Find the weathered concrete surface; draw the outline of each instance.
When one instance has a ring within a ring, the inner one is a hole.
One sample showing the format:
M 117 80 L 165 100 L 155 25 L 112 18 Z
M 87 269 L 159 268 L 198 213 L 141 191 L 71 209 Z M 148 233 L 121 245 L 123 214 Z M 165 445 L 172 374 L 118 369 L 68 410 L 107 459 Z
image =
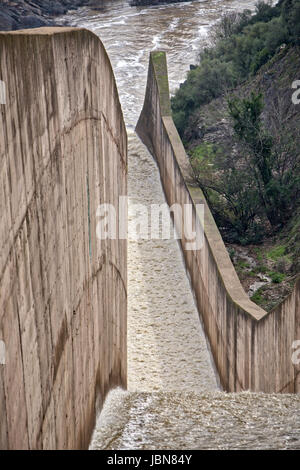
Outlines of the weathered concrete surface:
M 292 362 L 293 342 L 300 339 L 300 279 L 292 294 L 279 306 L 269 314 L 249 300 L 240 283 L 201 190 L 194 184 L 189 163 L 171 116 L 166 60 L 164 52 L 152 52 L 150 58 L 148 80 L 144 105 L 136 131 L 158 161 L 162 182 L 169 205 L 176 203 L 193 205 L 193 226 L 201 231 L 201 223 L 194 204 L 205 204 L 204 235 L 203 248 L 199 250 L 184 250 L 187 240 L 183 237 L 181 241 L 186 265 L 196 297 L 199 311 L 202 316 L 205 328 L 223 387 L 228 391 L 238 391 L 247 390 L 269 392 L 300 392 L 300 366 Z
M 0 33 L 0 79 L 6 83 L 7 103 L 0 105 L 0 337 L 6 344 L 6 365 L 0 365 L 0 449 L 26 449 L 83 448 L 88 446 L 97 411 L 101 408 L 106 393 L 114 385 L 126 386 L 127 240 L 98 240 L 96 236 L 96 208 L 102 202 L 111 203 L 118 207 L 118 196 L 127 194 L 127 137 L 110 62 L 98 37 L 88 31 L 68 28 L 44 29 Z

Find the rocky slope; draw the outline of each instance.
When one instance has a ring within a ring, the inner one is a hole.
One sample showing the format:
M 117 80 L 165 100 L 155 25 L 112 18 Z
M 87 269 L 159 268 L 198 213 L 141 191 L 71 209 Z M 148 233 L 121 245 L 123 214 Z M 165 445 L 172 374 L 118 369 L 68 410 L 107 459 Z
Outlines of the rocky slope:
M 39 27 L 54 24 L 53 17 L 57 15 L 65 14 L 70 9 L 75 9 L 84 5 L 93 5 L 93 7 L 101 7 L 101 6 L 105 0 L 24 0 L 1 0 L 0 7 L 0 30 L 4 30 L 2 31 Z

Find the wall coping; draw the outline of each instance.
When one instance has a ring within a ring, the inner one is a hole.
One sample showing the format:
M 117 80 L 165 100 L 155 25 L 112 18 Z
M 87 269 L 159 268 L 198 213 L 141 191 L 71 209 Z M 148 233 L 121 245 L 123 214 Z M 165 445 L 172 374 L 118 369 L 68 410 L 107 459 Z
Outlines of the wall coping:
M 0 31 L 0 34 L 3 35 L 7 36 L 12 35 L 29 35 L 27 36 L 35 35 L 33 36 L 40 35 L 52 35 L 60 33 L 66 33 L 74 31 L 81 31 L 83 30 L 91 32 L 92 34 L 96 36 L 92 31 L 85 29 L 87 28 L 77 27 L 71 27 L 61 26 L 50 27 L 44 26 L 46 27 L 33 28 L 27 29 L 23 29 L 8 31 Z

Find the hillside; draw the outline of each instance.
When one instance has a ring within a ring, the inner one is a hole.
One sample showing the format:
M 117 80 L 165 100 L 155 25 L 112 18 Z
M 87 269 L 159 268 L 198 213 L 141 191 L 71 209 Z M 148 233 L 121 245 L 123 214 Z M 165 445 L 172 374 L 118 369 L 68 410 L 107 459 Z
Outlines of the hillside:
M 189 155 L 196 179 L 205 194 L 245 290 L 253 300 L 267 310 L 271 309 L 292 290 L 295 280 L 300 271 L 299 261 L 300 257 L 300 108 L 299 100 L 300 50 L 294 28 L 285 30 L 287 17 L 284 2 L 280 2 L 280 10 L 261 3 L 258 12 L 259 21 L 246 12 L 242 19 L 232 16 L 224 19 L 222 26 L 231 26 L 225 36 L 216 40 L 215 47 L 202 53 L 200 65 L 192 69 L 187 80 L 176 93 L 172 103 L 175 121 Z M 288 14 L 296 20 L 300 3 L 296 0 Z M 221 53 L 229 43 L 233 48 L 224 59 Z M 282 37 L 277 34 L 280 25 Z M 215 82 L 220 88 L 214 87 Z
M 300 46 L 289 47 L 284 45 L 279 52 L 265 65 L 260 69 L 258 73 L 244 84 L 203 106 L 194 115 L 190 125 L 186 128 L 184 136 L 188 152 L 191 156 L 198 146 L 211 145 L 220 149 L 226 154 L 234 155 L 240 150 L 235 139 L 231 120 L 228 111 L 227 101 L 233 95 L 241 97 L 250 96 L 251 92 L 261 92 L 264 98 L 264 109 L 262 115 L 264 125 L 270 132 L 274 139 L 284 132 L 295 145 L 295 150 L 299 152 L 300 146 L 300 104 L 296 105 L 292 103 L 292 96 L 295 90 L 291 86 L 293 82 L 299 78 L 300 64 Z M 300 271 L 300 210 L 298 209 L 285 226 L 276 233 L 263 238 L 259 244 L 248 244 L 244 245 L 226 242 L 228 249 L 244 288 L 256 302 L 268 310 L 272 308 L 292 290 L 297 275 Z M 231 240 L 224 228 L 220 227 L 226 241 Z

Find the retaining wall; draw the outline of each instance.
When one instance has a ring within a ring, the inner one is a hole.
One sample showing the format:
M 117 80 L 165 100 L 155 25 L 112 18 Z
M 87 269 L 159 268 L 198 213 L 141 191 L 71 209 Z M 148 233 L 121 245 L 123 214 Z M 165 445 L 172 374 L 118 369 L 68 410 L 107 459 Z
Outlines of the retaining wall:
M 166 59 L 165 52 L 152 52 L 150 56 L 148 78 L 144 106 L 136 129 L 138 134 L 157 160 L 165 193 L 169 204 L 193 204 L 193 227 L 197 227 L 197 233 L 200 240 L 203 234 L 203 248 L 193 250 L 186 250 L 187 241 L 183 232 L 181 242 L 186 266 L 196 298 L 199 312 L 202 318 L 222 385 L 226 391 L 240 391 L 245 390 L 269 392 L 300 393 L 300 366 L 292 362 L 293 342 L 300 339 L 300 278 L 291 295 L 280 305 L 268 314 L 249 299 L 242 287 L 202 192 L 195 183 L 187 156 L 172 119 L 170 103 Z M 204 236 L 201 220 L 201 213 L 196 204 L 204 204 Z M 181 221 L 184 228 L 184 221 L 174 219 L 178 229 Z

